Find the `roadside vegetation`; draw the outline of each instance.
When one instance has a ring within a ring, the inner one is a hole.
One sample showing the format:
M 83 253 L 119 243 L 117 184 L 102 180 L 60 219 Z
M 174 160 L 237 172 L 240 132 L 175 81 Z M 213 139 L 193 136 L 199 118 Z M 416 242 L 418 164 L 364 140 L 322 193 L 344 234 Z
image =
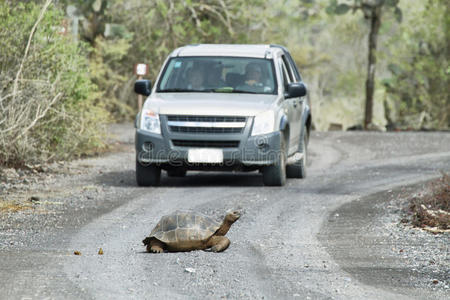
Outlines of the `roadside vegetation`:
M 95 151 L 102 147 L 103 127 L 109 115 L 101 103 L 96 103 L 94 97 L 96 90 L 90 79 L 85 45 L 81 43 L 74 43 L 70 37 L 63 36 L 58 32 L 63 16 L 60 10 L 51 5 L 37 5 L 32 3 L 11 5 L 4 1 L 0 6 L 0 159 L 0 165 L 8 165 L 18 167 L 54 160 L 67 159 Z
M 107 122 L 132 121 L 137 111 L 136 96 L 133 92 L 133 67 L 135 63 L 148 63 L 150 71 L 149 79 L 154 80 L 164 59 L 170 51 L 181 45 L 197 43 L 270 43 L 286 45 L 296 61 L 309 88 L 313 114 L 313 124 L 317 130 L 360 128 L 384 130 L 448 130 L 450 126 L 450 101 L 449 97 L 450 17 L 448 1 L 444 0 L 246 0 L 201 0 L 197 1 L 151 0 L 53 0 L 25 1 L 0 0 L 0 166 L 23 166 L 58 160 L 63 160 L 98 152 L 105 148 L 104 137 Z M 370 79 L 370 118 L 367 117 L 369 58 L 377 70 Z M 376 48 L 369 42 L 376 32 Z
M 410 222 L 413 226 L 421 228 L 434 233 L 450 232 L 450 176 L 444 173 L 442 177 L 429 183 L 428 190 L 421 194 L 415 196 L 410 199 L 407 211 L 408 215 L 410 215 L 410 219 L 405 219 L 404 222 Z

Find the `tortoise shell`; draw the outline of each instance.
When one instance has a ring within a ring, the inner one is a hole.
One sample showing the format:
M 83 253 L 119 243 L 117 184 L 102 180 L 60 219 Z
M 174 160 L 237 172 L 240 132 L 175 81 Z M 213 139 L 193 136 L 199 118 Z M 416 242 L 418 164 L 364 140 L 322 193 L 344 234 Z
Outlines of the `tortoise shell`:
M 176 211 L 175 213 L 168 215 L 162 217 L 150 234 L 149 238 L 155 238 L 165 243 L 169 246 L 174 245 L 190 244 L 194 242 L 203 242 L 209 239 L 219 228 L 222 224 L 215 220 L 202 214 L 190 212 Z

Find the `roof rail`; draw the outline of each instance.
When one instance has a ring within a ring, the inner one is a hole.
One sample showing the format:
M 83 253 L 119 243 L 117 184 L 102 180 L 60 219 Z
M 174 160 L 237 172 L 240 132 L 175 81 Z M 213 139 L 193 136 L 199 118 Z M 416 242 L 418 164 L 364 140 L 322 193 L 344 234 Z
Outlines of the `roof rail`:
M 270 47 L 273 48 L 279 48 L 285 51 L 287 51 L 287 50 L 284 46 L 276 44 L 270 44 Z

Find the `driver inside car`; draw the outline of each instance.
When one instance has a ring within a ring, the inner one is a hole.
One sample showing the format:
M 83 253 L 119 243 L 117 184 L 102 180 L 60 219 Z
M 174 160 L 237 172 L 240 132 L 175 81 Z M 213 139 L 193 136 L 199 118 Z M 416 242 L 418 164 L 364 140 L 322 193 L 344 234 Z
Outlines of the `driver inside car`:
M 262 77 L 262 71 L 261 66 L 255 63 L 249 63 L 246 67 L 245 84 L 251 86 L 256 86 L 261 87 L 263 86 Z

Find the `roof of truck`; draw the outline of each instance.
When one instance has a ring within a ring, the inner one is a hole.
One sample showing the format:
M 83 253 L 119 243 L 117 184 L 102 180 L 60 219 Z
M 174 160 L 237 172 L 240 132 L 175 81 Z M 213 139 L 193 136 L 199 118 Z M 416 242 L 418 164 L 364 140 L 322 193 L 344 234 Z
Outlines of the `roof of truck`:
M 267 55 L 272 54 L 277 51 L 284 51 L 283 47 L 275 45 L 262 45 L 256 44 L 252 45 L 246 44 L 196 44 L 192 45 L 188 45 L 177 49 L 172 52 L 171 56 L 235 56 L 263 58 L 267 57 Z

